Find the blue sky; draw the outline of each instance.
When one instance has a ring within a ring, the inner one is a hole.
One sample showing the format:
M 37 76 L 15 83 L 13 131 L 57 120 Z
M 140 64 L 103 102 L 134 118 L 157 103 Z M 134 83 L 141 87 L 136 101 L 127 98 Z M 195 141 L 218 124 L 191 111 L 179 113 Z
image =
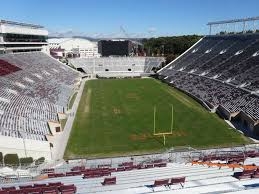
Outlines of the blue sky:
M 3 19 L 40 24 L 44 26 L 49 30 L 51 34 L 60 33 L 68 35 L 75 34 L 96 37 L 111 37 L 122 36 L 120 30 L 120 26 L 124 27 L 130 36 L 134 37 L 141 36 L 160 36 L 171 35 L 194 34 L 207 34 L 208 30 L 206 23 L 210 21 L 257 16 L 259 15 L 259 0 L 1 0 L 1 6 L 0 19 Z

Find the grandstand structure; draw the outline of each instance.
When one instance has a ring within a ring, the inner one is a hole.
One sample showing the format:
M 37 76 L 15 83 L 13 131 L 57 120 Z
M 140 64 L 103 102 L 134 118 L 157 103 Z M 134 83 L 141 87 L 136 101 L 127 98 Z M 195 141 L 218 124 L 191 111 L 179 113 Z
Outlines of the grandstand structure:
M 164 58 L 160 57 L 103 57 L 101 58 L 80 58 L 72 59 L 70 60 L 70 64 L 80 71 L 85 73 L 89 75 L 93 75 L 99 77 L 134 77 L 147 76 L 153 74 L 154 74 L 154 68 L 156 68 L 160 67 L 162 62 L 164 62 Z
M 31 157 L 35 158 L 44 157 L 48 160 L 52 158 L 51 149 L 56 146 L 55 140 L 55 136 L 63 131 L 61 124 L 61 119 L 65 119 L 68 105 L 70 98 L 80 81 L 79 73 L 49 56 L 48 45 L 47 40 L 48 32 L 43 26 L 32 24 L 16 22 L 12 21 L 0 20 L 0 114 L 0 152 L 4 155 L 12 153 L 17 153 L 19 157 Z
M 48 53 L 48 46 L 47 48 L 48 43 L 47 42 L 48 32 L 43 26 L 25 23 L 10 21 L 4 20 L 0 20 L 0 54 L 3 53 L 25 52 L 34 51 L 42 51 Z
M 7 190 L 17 192 L 45 192 L 51 189 L 53 193 L 66 193 L 62 189 L 71 189 L 70 193 L 76 193 L 80 194 L 91 193 L 106 193 L 104 194 L 126 193 L 131 194 L 136 193 L 159 193 L 163 194 L 170 193 L 180 193 L 184 194 L 191 193 L 258 193 L 258 177 L 259 153 L 258 146 L 252 145 L 253 146 L 208 150 L 194 151 L 187 151 L 130 157 L 84 160 L 75 160 L 68 163 L 60 162 L 44 168 L 38 168 L 40 180 L 35 179 L 35 177 L 23 177 L 21 182 L 16 182 L 16 175 L 10 176 L 10 174 L 0 186 L 0 193 L 4 194 Z
M 59 122 L 62 116 L 66 112 L 68 102 L 78 81 L 78 73 L 68 67 L 53 59 L 47 55 L 41 52 L 25 52 L 27 53 L 6 54 L 0 55 L 0 81 L 1 85 L 0 92 L 0 133 L 1 135 L 0 148 L 12 149 L 19 148 L 18 145 L 14 143 L 16 138 L 19 140 L 26 139 L 28 141 L 29 151 L 31 148 L 31 143 L 38 146 L 42 145 L 42 149 L 49 155 L 49 141 L 50 136 L 54 136 L 57 132 L 62 130 Z
M 158 76 L 159 78 L 170 85 L 179 89 L 192 96 L 203 104 L 212 111 L 216 111 L 226 119 L 234 121 L 240 121 L 244 127 L 248 128 L 258 134 L 259 126 L 259 70 L 259 34 L 242 34 L 240 35 L 223 35 L 219 36 L 215 35 L 204 37 L 186 52 L 178 58 L 159 71 Z

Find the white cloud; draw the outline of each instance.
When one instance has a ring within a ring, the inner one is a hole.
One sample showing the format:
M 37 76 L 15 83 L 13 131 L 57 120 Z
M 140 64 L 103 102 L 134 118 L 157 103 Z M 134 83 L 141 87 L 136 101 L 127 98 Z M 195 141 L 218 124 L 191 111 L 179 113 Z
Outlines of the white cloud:
M 153 27 L 150 27 L 146 30 L 150 33 L 154 33 L 157 32 L 157 28 Z
M 128 38 L 124 33 L 120 31 L 108 33 L 96 32 L 83 32 L 72 29 L 63 29 L 59 30 L 49 30 L 49 36 L 60 37 L 66 37 L 81 36 L 93 38 L 97 39 L 104 38 Z M 146 32 L 127 32 L 127 34 L 129 37 L 130 38 L 143 38 L 158 37 L 157 30 L 157 28 L 153 27 L 149 27 Z M 163 33 L 158 35 L 163 37 Z M 168 34 L 164 34 L 164 35 L 166 35 L 170 35 Z

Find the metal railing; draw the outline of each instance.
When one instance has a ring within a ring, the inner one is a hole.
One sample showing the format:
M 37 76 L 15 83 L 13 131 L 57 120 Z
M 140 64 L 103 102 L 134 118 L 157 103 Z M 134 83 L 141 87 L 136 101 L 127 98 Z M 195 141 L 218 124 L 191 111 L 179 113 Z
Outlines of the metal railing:
M 31 164 L 33 165 L 17 166 L 11 166 L 14 170 L 13 178 L 10 173 L 6 174 L 0 173 L 0 182 L 18 182 L 32 180 L 34 180 L 38 177 L 48 173 L 43 170 L 50 169 L 55 169 L 55 173 L 63 173 L 70 172 L 73 167 L 83 166 L 87 168 L 97 168 L 101 166 L 109 166 L 115 168 L 119 167 L 119 165 L 125 162 L 133 162 L 133 164 L 147 164 L 152 162 L 158 160 L 175 163 L 190 163 L 195 160 L 201 159 L 203 157 L 214 154 L 219 155 L 234 155 L 238 153 L 244 153 L 248 151 L 254 151 L 259 152 L 259 144 L 255 144 L 249 145 L 235 147 L 221 148 L 198 150 L 192 148 L 188 146 L 186 147 L 177 147 L 171 148 L 162 153 L 142 155 L 125 156 L 119 157 L 110 158 L 90 159 L 81 159 L 65 161 L 64 160 L 56 161 L 49 161 L 39 165 Z M 28 170 L 25 172 L 17 173 L 17 170 Z M 0 170 L 1 173 L 1 167 Z

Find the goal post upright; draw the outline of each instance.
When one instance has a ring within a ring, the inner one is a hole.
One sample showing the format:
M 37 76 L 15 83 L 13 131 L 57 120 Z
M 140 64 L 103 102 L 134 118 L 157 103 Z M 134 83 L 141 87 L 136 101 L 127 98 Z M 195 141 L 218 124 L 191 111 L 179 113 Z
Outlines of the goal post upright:
M 173 105 L 171 105 L 171 121 L 170 132 L 166 132 L 156 133 L 156 106 L 154 106 L 153 119 L 154 126 L 152 127 L 154 127 L 153 130 L 153 135 L 156 136 L 163 136 L 163 143 L 165 147 L 166 143 L 166 135 L 172 135 L 173 131 L 174 117 L 173 119 L 174 115 L 173 113 L 174 111 Z
M 153 119 L 154 126 L 152 127 L 154 127 L 153 130 L 153 134 L 155 135 L 156 121 L 156 106 L 154 106 Z
M 173 110 L 173 106 L 172 104 L 171 111 L 172 111 L 171 114 L 172 115 L 171 118 L 171 133 L 173 133 L 173 119 L 174 113 L 173 115 L 174 108 Z

